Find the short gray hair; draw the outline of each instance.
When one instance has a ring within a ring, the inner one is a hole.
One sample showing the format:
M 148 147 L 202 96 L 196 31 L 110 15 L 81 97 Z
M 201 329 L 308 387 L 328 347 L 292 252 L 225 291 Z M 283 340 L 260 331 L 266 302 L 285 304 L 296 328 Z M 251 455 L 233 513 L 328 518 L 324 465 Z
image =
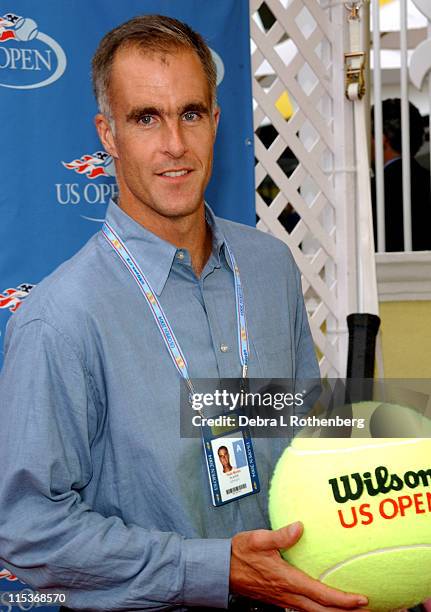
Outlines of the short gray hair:
M 190 49 L 198 55 L 208 82 L 211 108 L 216 105 L 216 67 L 210 50 L 201 35 L 193 30 L 186 24 L 176 19 L 160 15 L 144 15 L 135 17 L 115 28 L 106 34 L 101 41 L 92 60 L 92 74 L 94 93 L 101 113 L 112 121 L 112 114 L 110 105 L 109 92 L 112 67 L 116 52 L 123 48 L 134 47 L 142 51 L 165 53 L 180 49 Z

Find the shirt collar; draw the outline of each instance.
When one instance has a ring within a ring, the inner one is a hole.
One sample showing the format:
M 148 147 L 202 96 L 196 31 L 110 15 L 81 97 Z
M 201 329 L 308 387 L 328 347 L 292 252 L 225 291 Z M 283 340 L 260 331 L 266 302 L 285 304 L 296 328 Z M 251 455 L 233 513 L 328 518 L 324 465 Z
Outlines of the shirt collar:
M 225 260 L 230 268 L 232 269 L 230 258 L 226 256 L 226 243 L 225 238 L 218 219 L 213 212 L 209 205 L 205 202 L 205 217 L 208 224 L 211 230 L 212 234 L 212 254 L 215 258 L 217 265 L 221 264 L 220 258 L 223 250 L 225 256 Z
M 135 221 L 115 203 L 113 199 L 108 204 L 105 220 L 114 229 L 125 244 L 142 269 L 150 285 L 157 295 L 161 294 L 165 285 L 178 249 L 170 243 L 160 238 Z M 222 249 L 225 243 L 225 239 L 218 220 L 209 206 L 205 202 L 205 216 L 212 233 L 212 254 L 216 259 L 217 264 L 220 265 L 220 258 Z M 225 257 L 227 262 L 231 266 L 229 258 Z
M 401 159 L 401 156 L 397 156 L 399 157 L 395 157 L 388 161 L 384 164 L 384 169 L 385 169 L 392 164 L 397 161 Z

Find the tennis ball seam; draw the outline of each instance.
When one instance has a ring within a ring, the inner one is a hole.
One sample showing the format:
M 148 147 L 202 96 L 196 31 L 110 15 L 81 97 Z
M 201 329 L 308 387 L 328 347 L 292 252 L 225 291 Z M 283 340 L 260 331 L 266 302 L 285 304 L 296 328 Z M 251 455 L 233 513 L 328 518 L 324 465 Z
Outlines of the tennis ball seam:
M 414 545 L 405 545 L 382 548 L 357 554 L 352 557 L 343 560 L 331 567 L 327 569 L 319 576 L 319 580 L 322 581 L 338 570 L 360 559 L 376 556 L 390 552 L 398 552 L 407 550 L 422 549 L 431 549 L 431 544 L 418 544 Z

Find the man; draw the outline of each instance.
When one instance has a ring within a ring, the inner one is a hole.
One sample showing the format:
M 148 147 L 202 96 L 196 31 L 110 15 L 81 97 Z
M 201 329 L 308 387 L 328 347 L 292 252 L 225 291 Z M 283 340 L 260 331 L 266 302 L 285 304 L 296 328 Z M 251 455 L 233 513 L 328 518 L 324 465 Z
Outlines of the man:
M 294 524 L 275 532 L 267 531 L 266 496 L 271 471 L 286 441 L 255 439 L 255 453 L 262 491 L 220 507 L 213 507 L 200 439 L 180 439 L 178 423 L 180 378 L 274 377 L 318 377 L 318 371 L 301 293 L 300 277 L 286 245 L 257 231 L 215 218 L 202 198 L 211 173 L 213 146 L 220 112 L 215 101 L 215 68 L 205 42 L 185 24 L 166 17 L 148 16 L 133 19 L 105 35 L 94 58 L 93 77 L 100 110 L 95 122 L 103 145 L 114 158 L 120 194 L 118 204 L 110 203 L 104 228 L 78 254 L 39 285 L 9 325 L 4 369 L 0 384 L 2 430 L 0 434 L 0 561 L 26 582 L 49 591 L 55 587 L 66 592 L 68 608 L 99 610 L 179 609 L 234 606 L 242 610 L 261 605 L 238 596 L 305 610 L 354 609 L 367 601 L 326 587 L 281 560 L 278 549 L 292 546 L 301 535 L 301 525 Z M 250 350 L 249 358 L 239 354 L 235 286 L 239 273 L 244 294 Z
M 223 468 L 223 473 L 230 473 L 233 469 L 233 468 L 230 462 L 230 457 L 229 452 L 226 446 L 225 447 L 224 445 L 219 447 L 218 452 L 218 456 L 221 464 Z
M 385 248 L 386 252 L 397 251 L 404 251 L 403 189 L 402 129 L 401 122 L 401 100 L 397 98 L 383 100 L 382 104 L 383 122 L 384 187 L 385 201 Z M 415 157 L 424 142 L 424 131 L 423 120 L 418 110 L 413 104 L 409 102 L 410 146 L 410 156 L 406 163 L 410 163 L 410 182 L 412 237 L 412 250 L 431 250 L 431 206 L 430 173 L 417 162 Z M 372 188 L 374 230 L 375 245 L 377 244 L 376 183 L 374 177 L 371 184 Z M 374 138 L 374 113 L 372 113 L 372 133 Z

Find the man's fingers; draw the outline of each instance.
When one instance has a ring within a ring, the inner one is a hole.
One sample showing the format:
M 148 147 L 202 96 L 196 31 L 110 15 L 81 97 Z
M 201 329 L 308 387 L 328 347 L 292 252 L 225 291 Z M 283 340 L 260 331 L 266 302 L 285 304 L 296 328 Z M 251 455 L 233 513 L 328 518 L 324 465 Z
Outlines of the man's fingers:
M 256 550 L 265 551 L 279 549 L 286 549 L 291 547 L 298 541 L 302 534 L 303 530 L 303 526 L 301 522 L 296 522 L 274 531 L 261 530 L 253 532 L 253 545 Z
M 343 609 L 336 607 L 329 607 L 321 605 L 315 601 L 303 596 L 299 595 L 291 595 L 290 598 L 289 605 L 291 609 L 298 610 L 302 612 L 342 612 Z M 351 612 L 371 612 L 363 608 L 353 608 L 348 611 Z
M 297 608 L 306 612 L 330 612 L 354 611 L 367 605 L 367 599 L 361 595 L 346 593 L 330 587 L 311 577 L 282 559 L 277 551 L 291 548 L 300 539 L 303 529 L 302 523 L 296 522 L 275 531 L 259 530 L 237 534 L 232 540 L 232 548 L 230 582 L 231 591 L 284 607 Z
M 289 598 L 289 607 L 302 612 L 342 612 L 343 609 L 336 607 L 330 607 L 322 605 L 312 600 L 307 597 L 299 595 L 290 595 Z M 364 608 L 351 608 L 348 612 L 371 612 Z
M 312 578 L 300 570 L 291 565 L 280 558 L 280 563 L 285 563 L 286 581 L 289 586 L 289 592 L 298 596 L 303 596 L 316 604 L 320 604 L 326 607 L 331 607 L 349 610 L 367 605 L 367 599 L 362 595 L 346 593 L 328 586 Z M 250 532 L 252 539 L 252 548 L 258 552 L 288 549 L 295 545 L 303 533 L 303 523 L 296 522 L 274 531 L 261 530 Z
M 300 570 L 292 566 L 289 566 L 289 580 L 292 586 L 292 591 L 300 594 L 326 607 L 333 607 L 338 608 L 351 609 L 365 606 L 368 602 L 367 598 L 359 594 L 355 594 L 347 593 L 326 585 L 312 578 Z

